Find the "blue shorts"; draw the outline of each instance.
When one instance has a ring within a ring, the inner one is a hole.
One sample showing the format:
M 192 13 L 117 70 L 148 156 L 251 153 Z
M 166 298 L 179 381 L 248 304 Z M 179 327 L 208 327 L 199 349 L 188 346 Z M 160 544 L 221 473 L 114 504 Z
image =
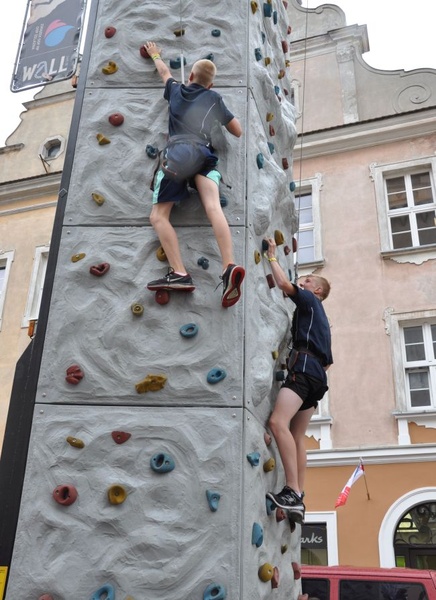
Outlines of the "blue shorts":
M 306 410 L 313 407 L 316 409 L 318 403 L 322 398 L 328 389 L 328 386 L 318 379 L 301 372 L 292 371 L 288 373 L 287 377 L 282 386 L 292 390 L 302 399 L 303 403 L 299 410 Z

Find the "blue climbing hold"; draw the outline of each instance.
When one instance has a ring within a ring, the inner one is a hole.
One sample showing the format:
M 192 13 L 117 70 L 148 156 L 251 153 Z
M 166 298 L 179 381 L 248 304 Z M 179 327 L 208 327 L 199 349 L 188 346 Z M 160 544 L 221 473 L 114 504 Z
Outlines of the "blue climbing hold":
M 225 587 L 219 584 L 211 583 L 205 590 L 203 596 L 203 600 L 225 600 L 226 596 L 226 591 Z
M 263 168 L 264 164 L 264 157 L 262 153 L 259 153 L 256 158 L 257 165 L 259 169 Z
M 209 53 L 209 54 L 202 58 L 209 60 L 213 62 L 214 60 L 214 55 L 213 53 Z
M 279 382 L 279 381 L 283 381 L 286 379 L 285 372 L 282 370 L 280 370 L 275 373 L 275 380 Z
M 154 159 L 158 156 L 158 148 L 154 147 L 150 145 L 147 145 L 146 148 L 146 153 L 149 158 Z
M 255 48 L 255 57 L 257 61 L 260 61 L 262 59 L 262 55 L 261 50 L 260 48 Z
M 269 517 L 276 508 L 276 505 L 273 503 L 271 499 L 267 498 L 266 499 L 266 512 Z
M 268 141 L 268 146 L 271 154 L 273 154 L 275 151 L 275 147 L 273 143 L 269 142 Z
M 269 246 L 268 241 L 265 239 L 263 239 L 262 242 L 262 251 L 267 251 Z
M 228 200 L 225 196 L 221 195 L 220 196 L 220 204 L 222 208 L 226 207 L 228 204 Z
M 274 24 L 277 24 L 278 20 L 278 15 L 277 11 L 273 11 L 273 20 Z
M 289 185 L 290 191 L 293 192 L 294 192 L 296 188 L 296 184 L 295 181 L 291 181 Z
M 274 86 L 274 90 L 277 96 L 278 94 L 279 96 L 281 89 L 280 91 L 280 87 L 278 86 Z
M 166 473 L 172 471 L 175 467 L 175 463 L 173 458 L 169 455 L 165 453 L 158 453 L 153 455 L 150 461 L 150 465 L 153 471 L 160 473 Z
M 197 324 L 193 323 L 189 323 L 184 325 L 180 328 L 180 333 L 183 337 L 188 338 L 195 337 L 193 336 L 197 335 L 199 329 Z
M 263 11 L 264 17 L 271 17 L 272 15 L 272 4 L 268 3 L 264 3 L 263 6 Z
M 178 58 L 174 59 L 170 59 L 170 67 L 174 69 L 180 69 L 181 67 L 181 60 L 179 56 Z M 183 64 L 186 65 L 187 63 L 186 58 L 183 58 Z
M 212 36 L 215 37 L 220 37 L 221 33 L 220 29 L 213 29 L 211 32 Z
M 223 380 L 226 376 L 226 371 L 223 369 L 217 368 L 213 368 L 208 372 L 207 377 L 207 382 L 211 384 L 214 384 L 219 382 Z
M 262 527 L 259 523 L 255 522 L 253 523 L 252 532 L 252 544 L 256 546 L 258 549 L 263 543 L 263 529 Z
M 260 461 L 260 453 L 258 452 L 253 452 L 248 454 L 247 453 L 247 458 L 251 465 L 254 466 L 258 466 Z
M 115 600 L 115 591 L 112 585 L 108 584 L 106 584 L 97 590 L 92 596 L 90 600 Z
M 218 508 L 219 501 L 221 496 L 218 492 L 207 490 L 206 493 L 207 500 L 211 511 L 216 512 Z
M 209 267 L 209 261 L 208 259 L 204 257 L 200 257 L 197 261 L 197 264 L 203 268 L 205 270 L 207 270 Z
M 263 43 L 265 43 L 266 38 L 266 34 L 263 32 L 261 32 L 262 42 Z

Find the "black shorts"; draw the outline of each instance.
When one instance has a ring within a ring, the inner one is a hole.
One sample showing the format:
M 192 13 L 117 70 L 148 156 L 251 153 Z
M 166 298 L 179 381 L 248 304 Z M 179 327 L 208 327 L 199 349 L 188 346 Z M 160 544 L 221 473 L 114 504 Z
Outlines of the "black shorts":
M 303 401 L 303 403 L 299 410 L 306 410 L 313 407 L 316 409 L 319 401 L 321 400 L 328 389 L 328 386 L 318 379 L 305 374 L 305 373 L 292 371 L 288 373 L 287 377 L 282 386 L 294 391 Z

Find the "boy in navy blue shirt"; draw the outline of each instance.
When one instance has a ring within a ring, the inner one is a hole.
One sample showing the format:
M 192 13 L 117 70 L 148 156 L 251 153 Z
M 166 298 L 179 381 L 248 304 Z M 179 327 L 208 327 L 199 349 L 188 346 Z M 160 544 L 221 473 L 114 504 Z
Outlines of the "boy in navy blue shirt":
M 277 494 L 268 492 L 267 497 L 278 507 L 287 510 L 293 520 L 300 523 L 304 522 L 305 507 L 303 501 L 303 494 L 306 466 L 305 434 L 311 418 L 318 404 L 328 389 L 326 371 L 332 363 L 330 326 L 321 302 L 329 295 L 330 285 L 325 278 L 314 275 L 307 275 L 297 287 L 290 281 L 276 259 L 276 242 L 269 237 L 267 255 L 276 284 L 296 305 L 292 323 L 292 348 L 287 377 L 279 392 L 274 409 L 269 420 L 269 427 L 277 444 L 285 473 L 286 483 L 282 491 Z
M 211 129 L 217 121 L 233 135 L 239 138 L 242 134 L 242 128 L 237 118 L 228 110 L 219 94 L 211 90 L 216 72 L 214 63 L 206 59 L 197 61 L 192 67 L 188 85 L 178 83 L 173 77 L 168 67 L 160 56 L 160 50 L 154 42 L 145 42 L 144 47 L 154 62 L 157 70 L 165 86 L 164 98 L 169 102 L 169 136 L 188 135 L 194 139 L 204 143 L 205 161 L 203 169 L 194 176 L 194 183 L 214 232 L 222 258 L 222 275 L 223 285 L 222 306 L 226 308 L 235 304 L 241 296 L 240 287 L 245 275 L 245 270 L 234 262 L 233 247 L 229 225 L 222 210 L 219 197 L 219 183 L 221 176 L 216 169 L 218 158 L 211 145 Z M 153 205 L 150 217 L 150 221 L 157 234 L 170 265 L 167 276 L 148 283 L 147 288 L 151 290 L 176 290 L 193 291 L 195 286 L 183 263 L 176 231 L 170 223 L 170 214 L 175 202 L 179 202 L 189 197 L 186 180 L 179 182 L 165 176 L 164 170 L 160 169 L 157 175 L 153 197 Z

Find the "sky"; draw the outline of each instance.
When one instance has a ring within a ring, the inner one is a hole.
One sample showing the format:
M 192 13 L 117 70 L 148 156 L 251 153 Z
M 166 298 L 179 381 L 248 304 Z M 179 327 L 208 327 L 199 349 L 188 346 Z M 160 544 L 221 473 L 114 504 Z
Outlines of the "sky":
M 329 3 L 339 5 L 345 13 L 347 25 L 367 25 L 370 49 L 362 58 L 371 66 L 379 69 L 392 70 L 400 69 L 409 70 L 420 68 L 436 68 L 436 37 L 434 30 L 436 19 L 436 0 L 414 0 L 414 2 L 401 2 L 397 0 L 337 0 Z M 0 123 L 0 146 L 5 145 L 6 138 L 13 133 L 20 122 L 20 113 L 24 110 L 22 103 L 31 100 L 38 89 L 34 89 L 15 93 L 10 92 L 10 86 L 28 0 L 15 0 L 8 3 L 2 17 L 2 35 L 0 43 L 2 60 L 0 62 L 0 93 L 2 112 Z M 323 3 L 317 0 L 302 0 L 302 7 L 315 8 Z

